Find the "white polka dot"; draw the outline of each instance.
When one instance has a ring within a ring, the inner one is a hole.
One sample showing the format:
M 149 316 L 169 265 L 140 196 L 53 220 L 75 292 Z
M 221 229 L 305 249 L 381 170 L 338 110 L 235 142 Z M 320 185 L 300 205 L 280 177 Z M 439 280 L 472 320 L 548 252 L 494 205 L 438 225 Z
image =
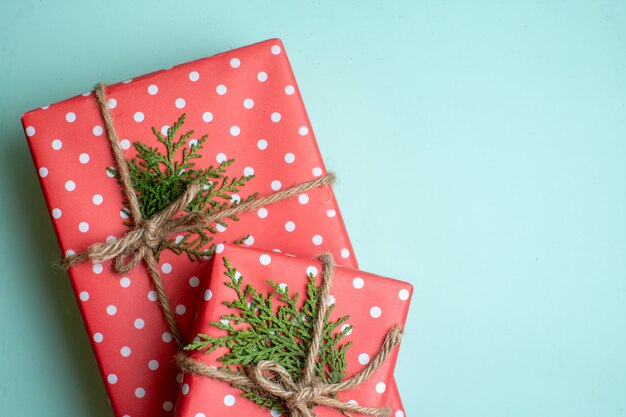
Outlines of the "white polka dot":
M 405 414 L 403 410 L 397 410 L 395 413 L 395 417 L 405 417 Z
M 180 304 L 176 306 L 175 310 L 177 314 L 182 315 L 186 313 L 186 307 L 187 306 Z
M 254 175 L 255 171 L 254 168 L 248 166 L 244 168 L 243 173 L 246 176 L 250 176 Z
M 235 398 L 233 395 L 229 394 L 224 397 L 224 404 L 227 406 L 233 406 L 235 403 Z
M 80 232 L 85 233 L 89 231 L 89 224 L 86 222 L 80 222 L 78 227 Z
M 66 256 L 70 256 L 75 254 L 75 251 L 74 251 L 70 249 L 71 250 L 67 250 L 66 252 Z
M 188 76 L 190 81 L 195 82 L 199 80 L 200 76 L 198 72 L 196 71 L 191 71 Z
M 308 266 L 306 270 L 306 274 L 310 276 L 311 275 L 315 276 L 314 277 L 318 275 L 318 271 L 317 267 L 313 266 Z
M 203 121 L 207 123 L 211 122 L 213 119 L 213 115 L 212 113 L 207 111 L 208 112 L 204 112 L 202 116 Z
M 237 58 L 232 58 L 230 61 L 230 66 L 233 68 L 238 68 L 240 65 L 240 60 Z
M 143 319 L 139 318 L 137 318 L 134 322 L 134 327 L 139 330 L 144 328 L 145 327 L 145 323 Z
M 350 399 L 352 400 L 348 400 L 347 403 L 355 405 L 358 405 L 358 402 L 356 400 Z
M 292 153 L 286 153 L 284 157 L 285 162 L 290 164 L 294 162 L 295 160 L 295 155 Z
M 318 246 L 322 244 L 323 242 L 323 237 L 320 235 L 315 235 L 312 237 L 312 241 L 314 245 Z
M 262 254 L 261 256 L 260 254 L 259 261 L 260 263 L 265 266 L 269 265 L 271 263 L 271 259 L 270 255 L 266 254 Z
M 148 363 L 148 365 L 149 369 L 154 371 L 155 370 L 159 368 L 159 362 L 156 360 L 150 360 Z
M 215 253 L 222 253 L 224 250 L 224 244 L 220 243 L 221 244 L 217 244 L 215 248 Z
M 336 216 L 336 211 L 334 209 L 330 209 L 326 211 L 326 215 L 331 218 Z
M 280 113 L 278 112 L 273 112 L 270 117 L 271 121 L 275 123 L 276 123 L 280 121 L 282 117 Z
M 271 52 L 273 55 L 277 55 L 280 54 L 281 50 L 281 47 L 278 45 L 273 45 L 271 48 Z
M 157 292 L 155 291 L 149 291 L 147 296 L 150 302 L 151 301 L 156 301 L 158 297 L 157 296 Z
M 227 91 L 227 87 L 225 85 L 221 84 L 220 84 L 216 87 L 216 91 L 218 95 L 225 95 Z
M 369 363 L 370 361 L 370 356 L 366 353 L 360 353 L 358 357 L 358 361 L 361 365 L 365 365 Z
M 76 114 L 73 112 L 68 112 L 65 116 L 66 121 L 70 123 L 73 123 L 76 119 Z
M 258 73 L 257 76 L 258 81 L 263 82 L 265 82 L 268 78 L 268 74 L 265 72 L 262 71 Z
M 225 162 L 228 158 L 227 157 L 224 153 L 218 153 L 216 156 L 216 161 L 219 163 Z
M 162 335 L 162 341 L 166 343 L 168 343 L 172 341 L 172 337 L 171 333 L 170 333 L 166 331 Z
M 98 194 L 96 194 L 92 197 L 92 201 L 94 205 L 100 205 L 103 203 L 103 199 L 102 195 Z
M 186 383 L 182 385 L 181 390 L 181 391 L 183 395 L 187 395 L 189 393 L 190 389 L 189 385 Z
M 143 398 L 145 395 L 145 389 L 140 387 L 139 387 L 135 389 L 135 396 L 138 398 Z
M 62 212 L 61 209 L 57 208 L 54 208 L 51 213 L 54 219 L 58 219 L 62 216 Z
M 308 195 L 303 193 L 298 196 L 298 200 L 300 204 L 306 204 L 309 202 L 309 198 Z
M 268 210 L 265 208 L 263 207 L 258 209 L 257 214 L 259 218 L 266 218 L 268 215 Z
M 260 139 L 257 143 L 257 145 L 258 149 L 263 150 L 265 150 L 268 146 L 268 142 L 264 139 Z
M 386 388 L 386 384 L 384 382 L 380 382 L 376 384 L 375 389 L 377 393 L 381 394 L 385 392 Z
M 327 304 L 328 306 L 332 305 L 336 302 L 336 298 L 332 295 L 329 295 L 327 299 Z
M 114 178 L 115 176 L 115 174 L 113 172 L 112 173 L 108 167 L 105 171 L 107 176 L 110 178 Z
M 44 167 L 40 167 L 38 172 L 41 177 L 44 178 L 48 176 L 49 172 L 48 168 Z
M 318 177 L 322 175 L 322 169 L 318 167 L 316 167 L 312 169 L 312 175 L 316 177 Z
M 129 346 L 123 346 L 120 350 L 120 354 L 124 357 L 128 357 L 130 356 L 132 352 Z
M 359 289 L 363 288 L 364 284 L 364 280 L 363 279 L 359 277 L 355 277 L 353 280 L 353 286 L 354 288 Z
M 271 186 L 272 190 L 277 191 L 281 189 L 282 185 L 282 184 L 279 180 L 275 180 L 271 182 Z
M 133 117 L 136 122 L 142 122 L 144 119 L 144 114 L 142 112 L 138 111 L 139 112 L 135 112 Z
M 84 302 L 89 300 L 90 296 L 88 292 L 86 291 L 81 291 L 79 295 L 80 300 Z
M 196 146 L 197 146 L 198 142 L 198 140 L 196 139 L 191 139 L 188 144 L 189 147 L 192 148 Z
M 196 276 L 192 276 L 189 280 L 189 285 L 194 288 L 199 286 L 200 282 L 200 279 L 197 277 Z
M 123 209 L 121 210 L 120 211 L 120 217 L 124 219 L 128 219 L 129 217 L 128 213 Z
M 107 104 L 110 109 L 114 109 L 117 105 L 117 100 L 113 98 L 109 98 L 111 99 L 108 99 Z
M 124 288 L 128 288 L 131 284 L 131 282 L 130 278 L 126 277 L 122 277 L 120 280 L 120 286 Z
M 410 294 L 408 289 L 401 289 L 398 294 L 399 299 L 404 301 L 408 299 Z
M 340 252 L 340 256 L 343 258 L 348 258 L 350 255 L 350 251 L 346 248 L 342 248 Z
M 280 411 L 272 409 L 271 411 L 270 409 L 270 413 L 272 417 L 279 417 L 283 414 Z
M 231 126 L 229 131 L 232 136 L 237 136 L 239 135 L 241 130 L 240 130 L 239 126 L 233 125 L 235 126 Z
M 97 332 L 93 334 L 93 338 L 94 342 L 99 343 L 100 343 L 103 341 L 104 337 L 102 333 L 98 332 Z
M 76 184 L 74 181 L 70 180 L 65 183 L 65 189 L 70 192 L 75 190 L 76 186 Z
M 284 90 L 287 95 L 293 95 L 295 91 L 295 90 L 294 86 L 290 85 L 287 85 Z
M 253 245 L 255 241 L 254 236 L 250 235 L 244 239 L 243 243 L 248 246 L 252 246 Z
M 301 126 L 298 130 L 299 135 L 301 136 L 305 136 L 307 135 L 309 131 L 307 127 L 305 126 Z
M 97 136 L 101 136 L 102 135 L 104 131 L 102 126 L 98 125 L 97 125 L 93 127 L 92 131 L 93 135 Z
M 172 265 L 169 263 L 164 263 L 161 267 L 162 272 L 166 274 L 168 274 L 172 272 Z
M 254 106 L 254 101 L 250 98 L 246 98 L 243 102 L 243 104 L 244 108 L 248 109 L 252 109 Z
M 111 316 L 115 315 L 117 313 L 117 309 L 115 305 L 110 305 L 106 307 L 106 313 Z
M 151 95 L 156 95 L 158 93 L 159 89 L 157 85 L 152 84 L 152 85 L 149 86 L 147 92 Z
M 165 401 L 164 403 L 163 401 L 162 407 L 164 411 L 172 411 L 174 407 L 174 406 L 173 402 L 169 401 Z
M 346 323 L 342 325 L 340 329 L 342 332 L 348 329 L 345 334 L 348 335 L 350 335 L 352 332 L 352 327 L 347 323 Z
M 219 232 L 225 232 L 227 230 L 227 226 L 223 224 L 219 223 L 217 223 L 216 226 L 216 230 Z
M 377 306 L 373 306 L 370 310 L 370 316 L 374 318 L 378 318 L 381 316 L 382 312 L 381 308 Z
M 99 274 L 103 272 L 103 266 L 99 263 L 94 263 L 92 267 L 92 270 L 95 274 Z
M 208 288 L 205 292 L 203 297 L 205 301 L 209 301 L 212 297 L 212 291 L 209 289 Z
M 110 235 L 106 238 L 106 242 L 109 243 L 113 242 L 114 241 L 118 239 L 114 236 Z
M 132 82 L 134 80 L 132 78 L 122 81 L 123 84 L 128 84 Z
M 181 109 L 185 107 L 186 103 L 186 101 L 182 98 L 177 98 L 175 101 L 175 107 L 179 109 Z
M 61 140 L 60 139 L 56 139 L 52 141 L 52 148 L 55 150 L 59 150 L 62 148 L 63 144 Z
M 32 137 L 34 135 L 36 131 L 34 127 L 32 126 L 27 126 L 25 130 L 26 134 L 28 137 Z
M 86 153 L 81 153 L 79 156 L 79 162 L 82 164 L 86 164 L 89 162 L 90 158 L 90 156 Z
M 120 142 L 120 146 L 123 150 L 127 150 L 130 149 L 131 145 L 131 142 L 127 139 L 122 139 Z
M 286 231 L 291 232 L 293 232 L 294 231 L 296 226 L 294 222 L 292 221 L 287 221 L 284 226 Z
M 109 374 L 107 377 L 107 381 L 111 384 L 116 384 L 118 382 L 118 378 L 116 374 Z

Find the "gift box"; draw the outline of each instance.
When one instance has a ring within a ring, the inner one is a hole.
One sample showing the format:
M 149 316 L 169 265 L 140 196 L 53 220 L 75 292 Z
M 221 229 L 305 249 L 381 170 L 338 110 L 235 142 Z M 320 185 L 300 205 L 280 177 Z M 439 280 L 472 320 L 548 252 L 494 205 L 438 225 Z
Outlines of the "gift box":
M 307 356 L 301 351 L 307 342 L 297 343 L 296 339 L 311 334 L 311 327 L 297 328 L 315 321 L 315 316 L 308 302 L 323 297 L 319 291 L 312 291 L 308 277 L 318 290 L 322 282 L 324 268 L 320 260 L 248 248 L 226 245 L 225 250 L 216 256 L 205 291 L 209 296 L 204 298 L 199 307 L 194 332 L 198 336 L 185 348 L 190 359 L 207 366 L 226 368 L 246 374 L 248 367 L 262 360 L 275 360 L 285 364 L 285 368 L 297 374 L 304 366 L 293 357 Z M 329 334 L 341 336 L 322 345 L 319 363 L 331 382 L 337 383 L 353 376 L 373 360 L 390 329 L 405 322 L 412 292 L 411 284 L 336 265 L 332 271 L 332 281 L 326 303 L 332 307 L 324 326 L 332 326 Z M 274 416 L 286 413 L 279 401 L 257 390 L 241 390 L 228 383 L 201 374 L 185 373 L 176 407 L 176 417 L 201 417 L 238 415 L 253 416 L 266 416 L 268 411 Z M 390 393 L 397 395 L 393 383 L 393 370 L 398 352 L 397 345 L 378 369 L 360 385 L 336 394 L 338 400 L 370 407 L 382 407 L 388 404 Z M 342 416 L 341 410 L 325 406 L 317 406 L 313 410 L 317 416 Z M 343 365 L 335 355 L 345 345 Z M 392 411 L 397 417 L 404 414 L 393 401 Z M 280 299 L 285 292 L 288 299 Z M 273 315 L 266 312 L 273 309 Z
M 142 144 L 166 154 L 164 139 L 185 115 L 175 139 L 193 130 L 186 143 L 173 157 L 180 163 L 183 151 L 190 152 L 193 146 L 200 157 L 193 160 L 195 170 L 223 166 L 223 176 L 249 179 L 237 190 L 224 192 L 228 200 L 241 201 L 257 192 L 264 196 L 327 174 L 281 40 L 273 39 L 267 41 L 177 66 L 108 86 L 106 90 L 108 108 L 115 123 L 122 151 L 127 159 L 142 157 L 136 145 Z M 125 274 L 114 273 L 109 262 L 71 266 L 69 274 L 111 404 L 117 416 L 171 416 L 181 376 L 170 359 L 177 350 L 157 303 L 157 295 L 142 265 Z M 120 187 L 104 121 L 93 91 L 23 114 L 22 121 L 62 253 L 68 255 L 82 252 L 95 242 L 111 242 L 128 232 L 128 213 Z M 262 207 L 215 226 L 201 247 L 189 245 L 195 239 L 180 235 L 172 236 L 170 245 L 179 249 L 178 254 L 170 249 L 161 251 L 158 265 L 166 292 L 183 335 L 189 336 L 197 303 L 202 300 L 201 287 L 212 253 L 222 250 L 222 242 L 242 241 L 245 245 L 307 255 L 329 250 L 344 266 L 357 266 L 331 187 L 323 186 L 271 206 Z

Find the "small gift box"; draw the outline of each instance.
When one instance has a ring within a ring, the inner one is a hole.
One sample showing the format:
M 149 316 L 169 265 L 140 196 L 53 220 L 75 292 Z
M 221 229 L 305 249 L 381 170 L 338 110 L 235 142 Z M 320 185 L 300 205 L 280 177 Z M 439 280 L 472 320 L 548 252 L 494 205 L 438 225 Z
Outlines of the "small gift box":
M 403 415 L 395 403 L 386 410 L 393 381 L 393 370 L 397 355 L 401 329 L 407 316 L 412 289 L 408 283 L 340 266 L 334 266 L 328 254 L 314 259 L 227 245 L 224 251 L 216 256 L 203 300 L 199 306 L 194 333 L 196 337 L 176 359 L 185 373 L 176 408 L 176 417 L 202 417 L 239 415 L 258 416 L 287 414 L 305 416 L 312 411 L 318 416 L 341 416 L 341 412 L 364 413 L 362 407 L 379 409 L 367 413 L 374 415 Z M 318 327 L 321 339 L 313 359 L 309 359 Z M 318 392 L 306 391 L 316 383 Z M 307 379 L 307 368 L 315 369 Z M 342 389 L 332 389 L 339 384 L 346 384 Z
M 108 86 L 24 114 L 22 120 L 61 249 L 68 259 L 70 277 L 112 406 L 117 416 L 171 416 L 180 382 L 179 372 L 172 359 L 178 348 L 169 322 L 176 322 L 183 339 L 189 339 L 198 302 L 209 296 L 201 290 L 211 256 L 224 250 L 223 242 L 239 242 L 247 246 L 281 250 L 288 253 L 311 255 L 328 250 L 345 266 L 357 267 L 327 174 L 282 43 L 273 39 Z M 219 218 L 220 213 L 258 201 L 268 201 L 268 205 L 250 207 L 243 212 Z M 127 164 L 134 194 L 124 191 L 122 166 Z M 291 190 L 295 192 L 273 203 L 262 198 Z M 198 212 L 216 221 L 200 227 Z M 164 313 L 163 300 L 171 305 L 169 317 Z M 157 274 L 163 288 L 154 289 Z M 138 210 L 134 210 L 129 200 L 136 200 Z

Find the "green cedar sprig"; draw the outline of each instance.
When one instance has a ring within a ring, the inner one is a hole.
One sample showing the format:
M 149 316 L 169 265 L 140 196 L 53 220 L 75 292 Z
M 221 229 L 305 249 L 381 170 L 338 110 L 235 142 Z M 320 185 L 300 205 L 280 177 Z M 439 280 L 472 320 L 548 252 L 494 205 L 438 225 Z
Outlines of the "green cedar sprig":
M 221 369 L 229 369 L 234 372 L 246 373 L 246 368 L 263 360 L 274 360 L 286 369 L 295 381 L 302 377 L 313 330 L 312 325 L 317 316 L 320 288 L 316 286 L 313 274 L 308 274 L 307 295 L 302 308 L 298 308 L 299 292 L 291 295 L 288 287 L 269 280 L 267 282 L 273 289 L 268 295 L 262 294 L 249 284 L 244 285 L 242 276 L 230 263 L 228 259 L 224 257 L 225 275 L 230 279 L 224 284 L 235 292 L 237 298 L 222 303 L 235 311 L 231 314 L 222 316 L 220 320 L 209 323 L 213 326 L 226 332 L 225 336 L 214 337 L 201 333 L 183 349 L 201 351 L 207 354 L 219 348 L 227 348 L 228 352 L 217 359 L 225 366 Z M 352 342 L 341 343 L 342 339 L 349 333 L 352 327 L 339 328 L 349 319 L 347 315 L 331 322 L 329 318 L 335 306 L 331 304 L 324 318 L 324 328 L 319 358 L 316 367 L 316 376 L 326 383 L 339 383 L 346 375 L 346 352 Z M 244 396 L 262 407 L 283 412 L 287 411 L 282 405 L 281 400 L 257 389 L 249 388 L 241 388 Z
M 234 159 L 228 159 L 215 166 L 210 166 L 205 169 L 196 169 L 194 160 L 201 158 L 201 151 L 209 135 L 204 135 L 194 143 L 186 145 L 195 130 L 190 130 L 176 138 L 179 130 L 184 124 L 186 115 L 182 114 L 165 135 L 152 126 L 152 132 L 156 138 L 165 148 L 164 154 L 159 147 L 152 147 L 140 142 L 134 142 L 133 145 L 137 153 L 136 157 L 127 161 L 132 184 L 136 192 L 142 215 L 147 219 L 164 209 L 182 195 L 191 182 L 198 180 L 203 187 L 203 191 L 187 206 L 186 211 L 205 211 L 211 215 L 235 205 L 250 201 L 256 198 L 256 193 L 238 201 L 232 201 L 233 194 L 238 192 L 254 175 L 229 178 L 226 174 L 228 166 L 233 165 Z M 155 251 L 156 256 L 166 248 L 177 254 L 186 253 L 191 260 L 200 260 L 213 254 L 216 246 L 213 236 L 217 232 L 214 226 L 210 225 L 173 237 L 162 243 Z M 241 243 L 249 236 L 244 236 L 233 243 Z M 119 179 L 119 175 L 114 168 L 108 168 Z M 230 220 L 239 221 L 238 217 L 231 215 Z M 222 226 L 226 226 L 225 221 L 218 221 Z M 123 209 L 128 214 L 128 208 Z

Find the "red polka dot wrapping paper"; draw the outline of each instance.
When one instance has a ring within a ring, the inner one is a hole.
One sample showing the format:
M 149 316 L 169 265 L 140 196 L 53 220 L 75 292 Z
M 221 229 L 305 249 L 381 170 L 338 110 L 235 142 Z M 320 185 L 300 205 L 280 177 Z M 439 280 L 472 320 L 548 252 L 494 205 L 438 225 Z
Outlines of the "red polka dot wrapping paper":
M 136 155 L 132 142 L 138 141 L 154 147 L 161 147 L 151 131 L 152 126 L 164 133 L 185 112 L 186 120 L 181 132 L 194 129 L 192 140 L 209 134 L 196 168 L 205 168 L 230 158 L 236 159 L 227 172 L 228 176 L 255 175 L 241 190 L 241 199 L 255 192 L 265 195 L 321 176 L 327 173 L 281 40 L 273 39 L 113 84 L 107 88 L 108 102 L 125 156 L 130 159 Z M 100 370 L 116 416 L 135 417 L 172 415 L 180 377 L 171 359 L 176 350 L 158 307 L 145 268 L 141 265 L 125 275 L 114 274 L 109 263 L 72 266 L 69 274 Z M 126 230 L 122 191 L 108 169 L 114 162 L 94 93 L 90 92 L 23 114 L 22 121 L 60 246 L 64 254 L 82 251 L 91 244 L 121 237 Z M 215 242 L 229 242 L 249 234 L 246 245 L 304 255 L 329 251 L 344 265 L 355 268 L 357 264 L 331 187 L 325 186 L 286 201 L 243 214 L 238 222 L 229 221 L 227 228 L 219 227 Z M 211 262 L 192 262 L 185 256 L 163 251 L 159 263 L 165 287 L 184 335 L 189 336 L 203 281 Z
M 344 267 L 335 267 L 330 294 L 326 303 L 335 305 L 329 320 L 345 316 L 350 318 L 336 333 L 348 326 L 353 326 L 342 342 L 352 342 L 346 354 L 347 368 L 347 377 L 351 377 L 366 366 L 379 350 L 388 331 L 396 324 L 405 324 L 413 287 L 408 283 Z M 318 286 L 321 282 L 322 265 L 319 260 L 305 257 L 295 257 L 273 252 L 228 245 L 224 251 L 216 256 L 198 311 L 194 334 L 202 333 L 217 337 L 227 333 L 209 324 L 236 312 L 222 303 L 236 298 L 236 293 L 224 284 L 231 280 L 225 274 L 224 258 L 235 268 L 243 281 L 243 285 L 252 285 L 262 296 L 270 293 L 273 289 L 265 280 L 287 285 L 290 295 L 297 293 L 301 295 L 298 302 L 300 308 L 306 298 L 308 273 L 314 274 Z M 242 396 L 241 391 L 223 382 L 202 376 L 185 374 L 176 406 L 175 417 L 260 416 L 266 416 L 269 411 Z M 379 407 L 386 405 L 393 379 L 393 371 L 399 347 L 394 349 L 386 361 L 363 383 L 354 389 L 338 392 L 338 398 L 343 401 L 355 401 L 362 406 Z M 193 351 L 190 356 L 208 365 L 221 366 L 218 358 L 229 351 L 225 348 L 221 348 L 209 354 Z M 319 406 L 313 409 L 318 417 L 339 417 L 344 415 L 338 410 Z M 275 410 L 269 410 L 274 417 L 281 414 Z

